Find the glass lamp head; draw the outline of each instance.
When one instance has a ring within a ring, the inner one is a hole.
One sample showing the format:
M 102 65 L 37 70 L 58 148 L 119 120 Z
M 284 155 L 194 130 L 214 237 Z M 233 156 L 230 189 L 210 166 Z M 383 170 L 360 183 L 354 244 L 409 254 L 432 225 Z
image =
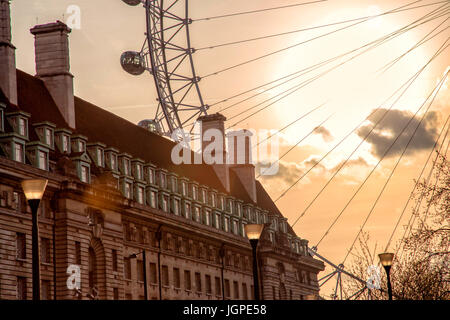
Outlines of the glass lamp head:
M 26 198 L 28 200 L 41 200 L 46 188 L 48 181 L 49 180 L 43 179 L 31 179 L 27 180 L 23 180 L 21 184 Z
M 385 267 L 389 267 L 391 266 L 393 261 L 394 255 L 393 253 L 383 253 L 379 254 L 380 263 Z
M 253 240 L 258 240 L 260 237 L 262 233 L 264 226 L 264 224 L 246 224 L 244 227 L 246 235 L 247 235 L 248 239 Z

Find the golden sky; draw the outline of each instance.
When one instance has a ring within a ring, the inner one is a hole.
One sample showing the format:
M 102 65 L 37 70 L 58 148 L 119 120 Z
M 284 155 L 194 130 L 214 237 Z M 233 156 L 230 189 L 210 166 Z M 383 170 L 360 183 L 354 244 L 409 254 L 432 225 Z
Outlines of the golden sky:
M 335 113 L 323 126 L 326 130 L 305 140 L 281 161 L 279 176 L 260 179 L 274 199 L 309 167 L 366 117 L 427 62 L 434 53 L 449 38 L 449 10 L 445 15 L 422 25 L 352 60 L 240 124 L 240 128 L 265 129 L 278 129 L 325 101 L 324 107 L 298 122 L 283 133 L 280 153 L 284 152 L 328 116 Z M 68 19 L 67 7 L 73 3 L 81 8 L 81 28 L 73 30 L 70 36 L 71 70 L 74 75 L 75 94 L 135 123 L 154 116 L 156 94 L 151 76 L 146 73 L 136 78 L 128 74 L 120 68 L 119 57 L 123 51 L 140 49 L 144 40 L 145 16 L 142 7 L 129 7 L 119 0 L 25 0 L 13 0 L 12 5 L 13 29 L 13 43 L 17 48 L 17 67 L 34 75 L 34 59 L 33 38 L 28 30 L 35 24 Z M 442 5 L 434 5 L 384 16 L 335 33 L 221 74 L 204 79 L 200 82 L 203 98 L 210 104 L 356 48 L 398 29 Z M 448 49 L 435 59 L 394 106 L 395 111 L 354 155 L 351 162 L 337 176 L 294 228 L 299 236 L 310 240 L 311 246 L 316 244 L 335 217 L 378 161 L 386 145 L 420 106 L 449 66 L 450 54 Z M 304 28 L 381 13 L 411 2 L 402 0 L 330 0 L 315 4 L 209 21 L 195 21 L 191 26 L 192 47 L 197 48 Z M 364 229 L 370 232 L 373 244 L 382 250 L 421 170 L 432 145 L 450 111 L 448 81 L 442 87 L 421 127 L 417 139 L 413 140 Z M 409 137 L 407 134 L 377 169 L 318 248 L 320 252 L 336 263 L 340 263 L 384 184 Z M 197 74 L 201 76 L 346 26 L 344 24 L 221 48 L 200 50 L 194 56 Z M 334 168 L 350 154 L 364 135 L 364 128 L 351 136 L 277 203 L 282 212 L 292 223 L 331 176 Z M 191 0 L 189 5 L 192 19 L 299 3 L 299 0 Z M 325 67 L 228 110 L 223 113 L 229 117 L 329 68 Z M 435 27 L 443 32 L 411 52 L 391 69 L 381 75 L 377 70 L 411 48 Z M 217 112 L 238 99 L 212 107 L 211 112 Z M 434 3 L 439 0 L 422 0 L 411 6 Z M 409 217 L 409 209 L 400 225 L 404 225 Z M 383 108 L 389 108 L 395 99 L 391 99 Z M 396 234 L 396 239 L 403 234 L 401 227 Z

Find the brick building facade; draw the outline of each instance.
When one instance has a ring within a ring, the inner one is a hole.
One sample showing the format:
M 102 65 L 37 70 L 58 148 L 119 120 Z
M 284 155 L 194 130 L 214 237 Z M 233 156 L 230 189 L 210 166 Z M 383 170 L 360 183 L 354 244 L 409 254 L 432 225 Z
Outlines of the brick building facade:
M 112 114 L 75 96 L 73 92 L 73 77 L 70 72 L 68 36 L 71 30 L 61 22 L 35 26 L 30 32 L 35 36 L 36 76 L 15 69 L 15 48 L 11 41 L 9 1 L 0 0 L 0 299 L 31 299 L 31 214 L 20 186 L 22 179 L 46 178 L 49 182 L 39 210 L 41 293 L 43 299 L 89 299 L 93 296 L 102 299 L 144 299 L 143 254 L 131 255 L 145 250 L 147 259 L 148 299 L 251 299 L 253 290 L 251 249 L 242 227 L 247 223 L 266 223 L 258 251 L 262 299 L 299 299 L 318 294 L 317 274 L 324 269 L 323 263 L 311 257 L 307 251 L 307 240 L 297 237 L 255 176 L 254 167 L 250 163 L 239 165 L 173 165 L 170 156 L 174 143 L 167 139 Z M 79 293 L 67 287 L 68 267 L 72 265 L 81 266 L 81 286 Z M 217 114 L 202 118 L 204 126 L 223 130 L 224 116 Z

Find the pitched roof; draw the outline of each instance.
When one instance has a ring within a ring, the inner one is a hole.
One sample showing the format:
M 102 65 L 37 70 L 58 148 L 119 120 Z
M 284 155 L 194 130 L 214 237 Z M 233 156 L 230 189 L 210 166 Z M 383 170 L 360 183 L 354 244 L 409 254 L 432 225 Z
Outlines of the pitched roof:
M 226 192 L 212 166 L 204 164 L 185 164 L 175 165 L 171 160 L 171 152 L 175 142 L 147 130 L 78 97 L 74 97 L 75 106 L 76 128 L 75 133 L 81 134 L 87 137 L 90 142 L 101 142 L 122 152 L 130 154 L 134 157 L 143 159 L 178 175 L 208 186 L 222 192 Z M 31 114 L 30 124 L 47 121 L 54 123 L 59 128 L 69 128 L 43 81 L 22 71 L 17 70 L 18 101 L 19 109 Z M 260 182 L 256 180 L 257 206 L 279 216 L 283 216 Z M 253 202 L 234 171 L 230 169 L 230 195 L 249 203 Z M 4 94 L 0 90 L 0 101 L 5 101 L 11 110 L 18 108 L 9 104 Z

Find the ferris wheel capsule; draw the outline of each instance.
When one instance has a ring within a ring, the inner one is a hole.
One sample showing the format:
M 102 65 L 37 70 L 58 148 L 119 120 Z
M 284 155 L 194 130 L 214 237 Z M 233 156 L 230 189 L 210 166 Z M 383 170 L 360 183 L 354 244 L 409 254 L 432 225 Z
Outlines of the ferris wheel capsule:
M 141 0 L 121 0 L 125 3 L 131 6 L 135 6 L 141 3 Z
M 138 124 L 138 126 L 142 127 L 154 133 L 161 134 L 161 129 L 158 122 L 156 120 L 150 119 L 144 119 L 146 120 L 141 120 Z
M 123 53 L 122 54 L 120 58 L 120 62 L 123 69 L 127 72 L 133 75 L 139 75 L 143 73 L 146 69 L 145 66 L 145 60 L 143 56 L 138 52 L 132 51 L 127 51 Z

